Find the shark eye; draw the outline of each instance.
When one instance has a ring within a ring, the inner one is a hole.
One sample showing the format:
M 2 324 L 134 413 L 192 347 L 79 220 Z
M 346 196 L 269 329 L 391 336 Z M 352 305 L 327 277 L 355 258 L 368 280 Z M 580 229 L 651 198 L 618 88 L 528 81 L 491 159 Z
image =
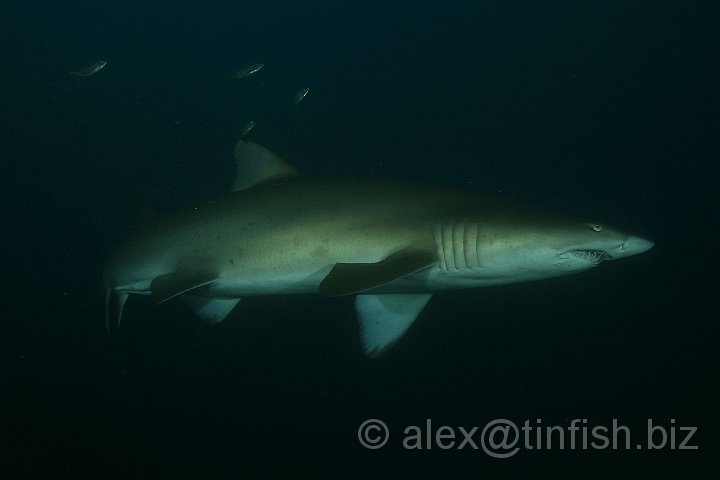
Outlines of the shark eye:
M 598 224 L 588 224 L 588 226 L 594 230 L 594 231 L 599 232 L 603 229 L 602 225 Z

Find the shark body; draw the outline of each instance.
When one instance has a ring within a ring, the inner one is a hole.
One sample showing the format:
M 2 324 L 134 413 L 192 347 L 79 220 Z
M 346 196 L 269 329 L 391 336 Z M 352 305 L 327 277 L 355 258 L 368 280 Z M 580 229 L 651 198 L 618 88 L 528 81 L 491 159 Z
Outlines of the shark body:
M 332 296 L 356 294 L 355 306 L 359 317 L 364 351 L 370 356 L 379 355 L 392 346 L 410 326 L 435 291 L 507 284 L 560 276 L 590 269 L 605 260 L 622 258 L 649 250 L 653 242 L 612 228 L 539 211 L 499 199 L 451 189 L 363 179 L 335 179 L 304 176 L 262 146 L 240 141 L 234 149 L 238 175 L 231 193 L 159 221 L 122 244 L 108 260 L 104 274 L 107 297 L 107 320 L 110 333 L 117 332 L 126 300 L 130 294 L 152 295 L 158 303 L 178 296 L 202 318 L 211 323 L 221 322 L 244 296 L 310 293 Z

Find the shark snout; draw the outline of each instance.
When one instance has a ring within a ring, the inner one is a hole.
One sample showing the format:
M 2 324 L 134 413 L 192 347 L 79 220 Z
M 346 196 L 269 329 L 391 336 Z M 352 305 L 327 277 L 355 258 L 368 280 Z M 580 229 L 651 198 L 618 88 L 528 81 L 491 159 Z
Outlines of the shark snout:
M 629 256 L 639 254 L 644 252 L 650 249 L 654 246 L 654 242 L 650 240 L 643 238 L 635 236 L 631 236 L 626 239 L 622 245 L 620 250 L 622 256 Z

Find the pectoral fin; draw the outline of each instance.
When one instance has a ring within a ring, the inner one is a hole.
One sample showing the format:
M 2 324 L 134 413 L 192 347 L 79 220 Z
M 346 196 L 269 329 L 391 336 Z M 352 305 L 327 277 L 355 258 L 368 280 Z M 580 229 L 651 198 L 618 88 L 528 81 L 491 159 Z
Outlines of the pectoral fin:
M 174 297 L 203 286 L 209 285 L 217 279 L 217 275 L 213 273 L 194 272 L 176 272 L 156 277 L 152 282 L 150 287 L 153 298 L 156 303 L 162 303 Z
M 321 283 L 319 287 L 320 294 L 328 296 L 341 296 L 365 291 L 389 283 L 394 280 L 413 274 L 433 264 L 436 260 L 436 254 L 413 250 L 401 250 L 376 263 L 337 263 Z
M 365 354 L 370 357 L 380 356 L 392 347 L 413 323 L 431 297 L 431 293 L 425 294 L 393 294 L 371 295 L 357 295 L 355 305 L 360 324 L 361 341 Z

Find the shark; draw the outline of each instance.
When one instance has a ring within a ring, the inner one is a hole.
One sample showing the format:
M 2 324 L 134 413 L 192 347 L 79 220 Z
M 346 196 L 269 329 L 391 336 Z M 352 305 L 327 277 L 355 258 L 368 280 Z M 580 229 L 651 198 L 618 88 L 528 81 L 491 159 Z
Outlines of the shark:
M 453 188 L 365 178 L 327 178 L 304 174 L 261 145 L 242 139 L 233 148 L 237 174 L 230 193 L 157 219 L 119 245 L 107 260 L 104 270 L 107 327 L 111 336 L 116 336 L 129 295 L 150 295 L 158 304 L 178 297 L 202 319 L 216 325 L 228 316 L 243 297 L 266 295 L 317 294 L 330 297 L 355 295 L 354 305 L 359 322 L 362 351 L 371 358 L 387 352 L 411 326 L 434 293 L 448 290 L 493 286 L 532 281 L 578 273 L 608 261 L 629 257 L 649 250 L 654 242 L 612 227 L 546 211 L 496 197 Z

